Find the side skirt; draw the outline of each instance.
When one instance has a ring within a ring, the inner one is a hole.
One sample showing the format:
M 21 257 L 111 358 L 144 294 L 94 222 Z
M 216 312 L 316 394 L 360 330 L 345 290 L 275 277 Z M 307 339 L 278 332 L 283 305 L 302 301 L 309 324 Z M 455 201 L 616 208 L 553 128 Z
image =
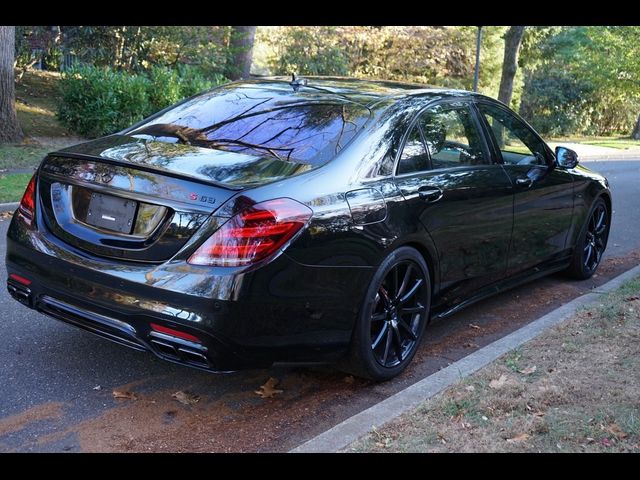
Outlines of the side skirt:
M 570 265 L 571 259 L 571 255 L 558 260 L 545 266 L 538 266 L 516 275 L 502 280 L 482 289 L 478 293 L 467 299 L 454 305 L 444 305 L 432 310 L 430 320 L 444 318 L 450 316 L 468 307 L 469 306 L 496 294 L 504 292 L 532 281 L 566 269 Z

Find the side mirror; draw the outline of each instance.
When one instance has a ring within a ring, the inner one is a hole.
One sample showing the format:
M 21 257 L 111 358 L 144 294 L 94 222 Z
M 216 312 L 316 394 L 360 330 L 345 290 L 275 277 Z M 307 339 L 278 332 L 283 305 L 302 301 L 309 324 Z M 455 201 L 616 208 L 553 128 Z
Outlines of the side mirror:
M 573 168 L 577 166 L 579 162 L 578 160 L 578 156 L 576 152 L 568 148 L 560 146 L 555 147 L 555 153 L 558 165 L 564 168 Z

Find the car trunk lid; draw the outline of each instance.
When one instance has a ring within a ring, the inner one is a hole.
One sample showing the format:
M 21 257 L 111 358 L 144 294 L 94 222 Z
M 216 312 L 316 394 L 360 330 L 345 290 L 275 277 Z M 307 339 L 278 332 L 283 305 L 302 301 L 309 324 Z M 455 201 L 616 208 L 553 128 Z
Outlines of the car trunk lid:
M 310 166 L 267 157 L 252 156 L 231 152 L 138 139 L 133 137 L 114 135 L 66 149 L 49 155 L 40 168 L 39 173 L 38 191 L 44 222 L 54 235 L 71 245 L 99 256 L 142 262 L 163 262 L 175 255 L 222 204 L 241 190 L 278 180 L 308 170 Z

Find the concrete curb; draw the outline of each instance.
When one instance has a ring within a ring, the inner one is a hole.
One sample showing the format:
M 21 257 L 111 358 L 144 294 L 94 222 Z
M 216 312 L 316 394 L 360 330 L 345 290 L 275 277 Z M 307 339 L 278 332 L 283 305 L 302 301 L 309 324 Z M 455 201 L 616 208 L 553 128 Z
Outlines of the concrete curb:
M 1 212 L 10 211 L 14 211 L 18 208 L 19 204 L 19 202 L 12 202 L 10 203 L 0 203 L 0 210 Z
M 308 453 L 335 452 L 341 450 L 372 430 L 392 420 L 448 387 L 457 381 L 477 371 L 502 355 L 536 337 L 549 328 L 561 323 L 573 315 L 578 308 L 597 301 L 601 294 L 610 292 L 629 280 L 640 274 L 640 264 L 608 282 L 595 290 L 579 297 L 512 333 L 490 344 L 369 408 L 351 417 L 323 433 L 291 450 L 290 453 Z

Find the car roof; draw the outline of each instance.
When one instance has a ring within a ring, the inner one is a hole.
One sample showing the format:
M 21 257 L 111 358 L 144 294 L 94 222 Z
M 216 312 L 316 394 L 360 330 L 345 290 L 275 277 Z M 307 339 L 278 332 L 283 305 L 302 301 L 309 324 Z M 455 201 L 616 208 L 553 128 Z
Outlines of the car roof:
M 310 76 L 298 78 L 299 84 L 294 88 L 291 77 L 274 76 L 257 78 L 236 82 L 228 85 L 243 88 L 253 88 L 286 94 L 295 91 L 301 93 L 313 93 L 315 98 L 320 99 L 324 98 L 329 101 L 339 98 L 360 104 L 368 108 L 372 108 L 376 105 L 389 104 L 385 100 L 398 100 L 404 97 L 415 96 L 440 98 L 444 97 L 485 96 L 465 90 L 449 89 L 428 85 L 393 81 L 360 79 L 344 77 Z

